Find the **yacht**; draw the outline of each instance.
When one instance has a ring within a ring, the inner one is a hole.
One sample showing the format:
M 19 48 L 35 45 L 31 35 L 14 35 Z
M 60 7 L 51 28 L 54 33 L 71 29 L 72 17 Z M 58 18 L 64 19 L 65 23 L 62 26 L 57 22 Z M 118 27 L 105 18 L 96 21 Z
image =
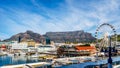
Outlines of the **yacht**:
M 35 54 L 30 56 L 33 58 L 38 58 L 39 57 L 38 53 Z
M 38 45 L 37 49 L 39 53 L 52 54 L 56 54 L 57 50 L 57 48 L 53 45 Z

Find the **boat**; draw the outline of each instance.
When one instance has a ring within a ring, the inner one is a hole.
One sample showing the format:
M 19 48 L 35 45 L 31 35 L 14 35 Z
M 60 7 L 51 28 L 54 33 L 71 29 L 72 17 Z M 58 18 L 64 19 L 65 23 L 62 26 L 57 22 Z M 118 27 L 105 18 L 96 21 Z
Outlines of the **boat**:
M 52 67 L 54 68 L 63 66 L 63 64 L 57 61 L 53 61 L 52 63 Z
M 35 58 L 39 58 L 39 57 L 38 53 L 35 54 L 30 56 L 30 57 Z
M 57 50 L 55 46 L 53 45 L 38 45 L 37 49 L 39 53 L 48 54 L 57 54 Z
M 8 53 L 7 56 L 14 56 L 14 54 L 12 53 Z
M 26 56 L 26 53 L 21 51 L 20 54 L 22 56 Z
M 7 55 L 7 52 L 3 51 L 0 50 L 0 56 L 4 56 Z

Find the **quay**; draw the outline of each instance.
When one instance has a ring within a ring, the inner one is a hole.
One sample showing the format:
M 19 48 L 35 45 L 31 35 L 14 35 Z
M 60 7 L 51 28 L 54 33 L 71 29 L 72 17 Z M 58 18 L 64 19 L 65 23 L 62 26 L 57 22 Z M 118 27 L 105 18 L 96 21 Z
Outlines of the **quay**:
M 51 68 L 51 64 L 47 62 L 40 62 L 36 63 L 29 63 L 25 64 L 13 65 L 3 66 L 0 68 L 34 68 L 38 67 L 47 68 Z

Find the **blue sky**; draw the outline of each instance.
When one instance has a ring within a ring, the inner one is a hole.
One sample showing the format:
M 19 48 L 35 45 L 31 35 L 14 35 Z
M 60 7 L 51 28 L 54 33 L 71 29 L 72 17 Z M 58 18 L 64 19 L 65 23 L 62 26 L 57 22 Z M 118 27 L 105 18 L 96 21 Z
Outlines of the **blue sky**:
M 21 32 L 25 32 L 27 30 L 31 30 L 38 33 L 43 34 L 50 31 L 54 32 L 55 31 L 66 31 L 83 30 L 89 32 L 93 34 L 95 33 L 95 31 L 99 25 L 105 22 L 109 23 L 115 27 L 117 31 L 117 33 L 120 33 L 120 0 L 0 0 L 0 39 L 4 39 L 8 38 L 13 35 Z

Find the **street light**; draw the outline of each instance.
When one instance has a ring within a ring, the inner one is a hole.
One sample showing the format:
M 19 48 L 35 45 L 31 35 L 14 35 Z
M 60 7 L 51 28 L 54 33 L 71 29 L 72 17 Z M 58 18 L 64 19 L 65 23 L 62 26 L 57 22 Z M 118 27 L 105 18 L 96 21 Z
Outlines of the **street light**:
M 108 54 L 109 52 L 108 57 L 109 55 L 108 62 L 108 68 L 112 68 L 112 63 L 111 52 L 112 48 L 111 50 L 111 37 L 109 36 L 110 43 L 109 41 L 110 45 L 109 43 L 109 50 Z

